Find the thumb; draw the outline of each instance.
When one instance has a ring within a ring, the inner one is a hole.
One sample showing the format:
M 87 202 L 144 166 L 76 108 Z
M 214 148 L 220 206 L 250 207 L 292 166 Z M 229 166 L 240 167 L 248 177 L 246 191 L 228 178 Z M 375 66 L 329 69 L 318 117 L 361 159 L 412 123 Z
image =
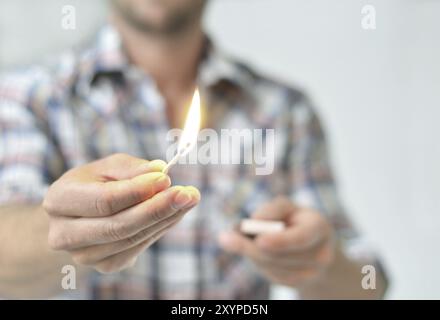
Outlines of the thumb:
M 96 175 L 107 180 L 125 180 L 133 178 L 140 175 L 152 172 L 160 172 L 167 164 L 161 160 L 156 160 L 150 161 L 132 156 L 127 154 L 120 154 L 118 153 L 94 162 L 92 164 L 92 169 Z

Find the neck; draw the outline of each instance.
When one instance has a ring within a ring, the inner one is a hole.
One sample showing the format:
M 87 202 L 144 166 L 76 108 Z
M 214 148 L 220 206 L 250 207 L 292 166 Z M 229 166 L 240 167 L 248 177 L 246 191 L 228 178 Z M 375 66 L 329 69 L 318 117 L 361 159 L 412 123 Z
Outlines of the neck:
M 113 13 L 112 20 L 119 32 L 129 59 L 134 64 L 154 78 L 160 90 L 166 95 L 166 92 L 186 91 L 190 88 L 194 89 L 198 66 L 203 44 L 203 33 L 200 21 L 196 23 L 180 33 L 173 35 L 159 35 L 151 34 L 138 30 L 116 13 Z

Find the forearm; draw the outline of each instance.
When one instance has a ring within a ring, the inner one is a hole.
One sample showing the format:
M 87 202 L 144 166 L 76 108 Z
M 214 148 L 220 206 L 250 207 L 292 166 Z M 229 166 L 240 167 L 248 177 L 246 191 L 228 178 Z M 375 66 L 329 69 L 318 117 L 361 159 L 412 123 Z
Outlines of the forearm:
M 383 273 L 382 275 L 378 269 L 376 276 L 376 289 L 364 289 L 362 286 L 362 279 L 365 275 L 361 271 L 364 264 L 360 262 L 353 261 L 346 257 L 339 247 L 336 251 L 335 261 L 331 266 L 319 279 L 300 288 L 299 291 L 301 298 L 306 299 L 382 299 L 385 293 L 386 287 Z
M 61 279 L 63 275 L 61 269 L 63 265 L 72 263 L 68 255 L 64 253 L 57 252 L 50 250 L 47 244 L 48 224 L 48 217 L 40 206 L 10 206 L 0 208 L 0 297 L 7 298 L 11 297 L 22 298 L 47 297 L 55 294 L 61 290 Z

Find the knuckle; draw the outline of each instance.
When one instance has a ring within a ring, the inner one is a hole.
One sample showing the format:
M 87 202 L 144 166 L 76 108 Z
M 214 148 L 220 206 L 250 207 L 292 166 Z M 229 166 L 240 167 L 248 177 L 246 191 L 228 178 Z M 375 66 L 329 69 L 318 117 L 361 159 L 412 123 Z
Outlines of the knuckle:
M 150 196 L 153 194 L 151 188 L 152 190 L 152 186 L 149 185 L 144 188 L 138 188 L 134 185 L 132 181 L 126 183 L 130 184 L 128 186 L 128 190 L 130 190 L 129 195 L 131 201 L 129 202 L 134 203 L 139 203 L 145 200 L 146 195 Z
M 150 211 L 150 214 L 154 222 L 158 222 L 162 220 L 166 217 L 167 213 L 166 210 L 165 210 L 158 208 L 152 207 Z
M 148 229 L 144 230 L 143 230 L 132 236 L 127 238 L 126 240 L 128 245 L 131 246 L 136 245 L 141 242 L 146 238 L 148 238 L 148 237 L 150 233 Z
M 51 231 L 49 231 L 48 238 L 48 244 L 50 249 L 55 250 L 60 250 L 61 248 L 60 242 L 57 235 L 55 235 L 55 233 Z
M 110 221 L 106 224 L 105 231 L 105 237 L 108 238 L 113 241 L 118 241 L 123 239 L 124 238 L 124 234 L 126 234 L 126 228 L 124 224 L 119 222 L 111 221 Z
M 54 198 L 53 192 L 54 194 L 53 186 L 51 186 L 48 191 L 43 201 L 42 205 L 43 209 L 47 214 L 51 215 L 55 215 L 59 210 L 57 203 L 57 202 Z
M 68 194 L 75 189 L 71 187 L 75 184 L 68 178 L 66 178 L 69 172 L 67 172 L 60 178 L 51 184 L 43 200 L 42 205 L 43 210 L 50 215 L 61 215 L 65 213 L 65 207 L 64 203 L 66 199 L 65 195 Z
M 69 248 L 73 245 L 73 239 L 69 236 L 57 230 L 55 230 L 51 229 L 48 234 L 48 243 L 49 247 L 53 250 L 65 250 Z
M 95 203 L 95 207 L 96 211 L 99 216 L 106 216 L 112 213 L 113 211 L 113 203 L 114 197 L 113 193 L 104 188 L 104 189 L 100 195 L 96 198 Z
M 158 234 L 155 234 L 150 237 L 150 242 L 149 240 L 150 245 L 152 244 L 161 238 L 162 234 L 160 233 L 156 233 Z
M 55 211 L 55 206 L 53 202 L 51 201 L 50 196 L 46 196 L 43 201 L 42 206 L 45 212 L 49 214 L 50 215 L 54 213 Z

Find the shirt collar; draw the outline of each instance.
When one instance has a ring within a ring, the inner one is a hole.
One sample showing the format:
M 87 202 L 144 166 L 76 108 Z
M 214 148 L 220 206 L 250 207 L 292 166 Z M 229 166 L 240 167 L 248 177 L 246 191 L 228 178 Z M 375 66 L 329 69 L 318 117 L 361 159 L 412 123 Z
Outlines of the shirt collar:
M 118 75 L 124 78 L 136 68 L 130 64 L 123 48 L 119 33 L 111 24 L 105 24 L 98 32 L 90 49 L 86 51 L 80 64 L 80 77 L 78 85 L 84 90 L 89 90 L 94 83 L 96 79 L 102 76 L 113 76 Z M 249 85 L 251 79 L 251 75 L 244 66 L 236 62 L 225 54 L 218 48 L 214 45 L 210 39 L 206 37 L 205 53 L 199 67 L 198 81 L 202 86 L 207 87 L 213 86 L 224 80 L 243 89 Z
M 226 54 L 219 48 L 207 37 L 207 42 L 205 55 L 201 62 L 199 69 L 199 82 L 206 86 L 213 86 L 223 80 L 224 80 L 243 89 L 248 87 L 251 81 L 251 75 L 245 66 L 237 62 Z

